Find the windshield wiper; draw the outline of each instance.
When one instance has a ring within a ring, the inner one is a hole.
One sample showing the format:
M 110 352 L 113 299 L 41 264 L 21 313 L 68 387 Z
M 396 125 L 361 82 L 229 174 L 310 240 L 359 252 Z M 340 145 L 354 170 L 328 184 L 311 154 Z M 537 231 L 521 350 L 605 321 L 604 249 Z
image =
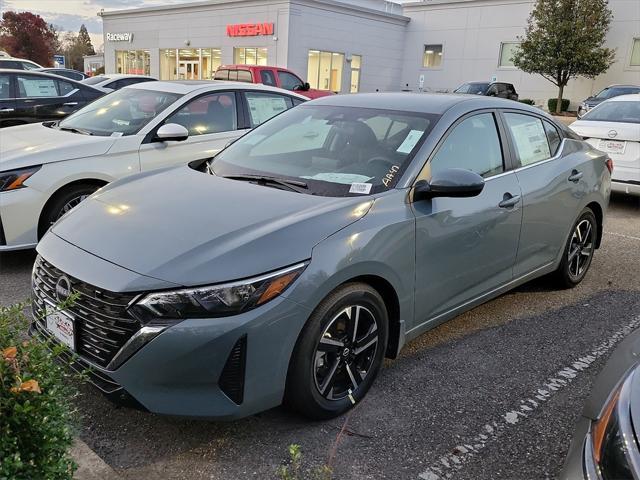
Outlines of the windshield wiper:
M 274 177 L 258 175 L 230 175 L 222 177 L 225 178 L 235 180 L 255 182 L 262 185 L 269 185 L 281 187 L 288 190 L 300 193 L 302 189 L 308 189 L 308 186 L 305 182 L 293 180 L 288 180 Z
M 78 133 L 86 135 L 93 135 L 93 133 L 89 131 L 81 129 L 70 127 L 61 127 L 59 124 L 57 127 L 59 130 L 72 132 L 74 133 Z

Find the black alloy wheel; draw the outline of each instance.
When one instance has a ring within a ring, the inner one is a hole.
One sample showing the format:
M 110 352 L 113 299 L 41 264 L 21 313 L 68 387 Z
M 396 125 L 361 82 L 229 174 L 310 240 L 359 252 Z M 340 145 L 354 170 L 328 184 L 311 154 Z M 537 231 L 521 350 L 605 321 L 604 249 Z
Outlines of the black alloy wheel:
M 359 283 L 350 283 L 337 288 L 318 305 L 300 333 L 290 361 L 285 396 L 285 403 L 303 415 L 315 419 L 326 419 L 335 417 L 347 411 L 363 399 L 376 377 L 383 361 L 388 339 L 388 314 L 384 301 L 378 292 L 367 284 Z

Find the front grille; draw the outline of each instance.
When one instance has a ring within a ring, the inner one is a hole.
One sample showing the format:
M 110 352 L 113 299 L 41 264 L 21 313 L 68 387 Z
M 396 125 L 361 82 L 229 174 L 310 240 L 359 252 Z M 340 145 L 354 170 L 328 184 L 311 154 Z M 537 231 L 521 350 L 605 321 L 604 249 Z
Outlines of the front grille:
M 111 292 L 98 288 L 65 274 L 38 255 L 35 262 L 32 282 L 34 311 L 36 320 L 45 328 L 45 313 L 46 301 L 55 304 L 59 303 L 56 293 L 56 285 L 61 276 L 65 276 L 69 279 L 72 292 L 80 294 L 78 299 L 65 311 L 73 317 L 76 346 L 76 351 L 81 357 L 98 366 L 105 368 L 123 346 L 141 327 L 140 323 L 127 312 L 126 308 L 136 295 Z

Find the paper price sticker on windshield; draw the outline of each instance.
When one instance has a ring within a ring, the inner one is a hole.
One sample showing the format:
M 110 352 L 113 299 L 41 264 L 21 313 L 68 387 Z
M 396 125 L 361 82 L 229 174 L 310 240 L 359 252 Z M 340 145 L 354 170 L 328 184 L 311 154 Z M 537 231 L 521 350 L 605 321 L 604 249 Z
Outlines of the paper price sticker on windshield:
M 422 136 L 424 132 L 419 130 L 411 130 L 407 135 L 405 139 L 400 146 L 395 150 L 399 153 L 409 154 L 413 149 Z
M 369 194 L 371 190 L 372 184 L 368 183 L 352 183 L 350 188 L 349 193 L 366 194 Z

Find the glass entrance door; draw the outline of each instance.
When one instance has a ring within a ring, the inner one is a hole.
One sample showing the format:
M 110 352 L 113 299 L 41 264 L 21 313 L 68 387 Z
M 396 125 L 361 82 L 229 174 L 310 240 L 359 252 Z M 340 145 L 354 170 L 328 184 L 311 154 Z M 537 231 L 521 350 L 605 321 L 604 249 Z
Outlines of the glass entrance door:
M 178 78 L 186 80 L 195 80 L 199 79 L 200 63 L 201 62 L 197 61 L 180 61 L 178 67 Z

